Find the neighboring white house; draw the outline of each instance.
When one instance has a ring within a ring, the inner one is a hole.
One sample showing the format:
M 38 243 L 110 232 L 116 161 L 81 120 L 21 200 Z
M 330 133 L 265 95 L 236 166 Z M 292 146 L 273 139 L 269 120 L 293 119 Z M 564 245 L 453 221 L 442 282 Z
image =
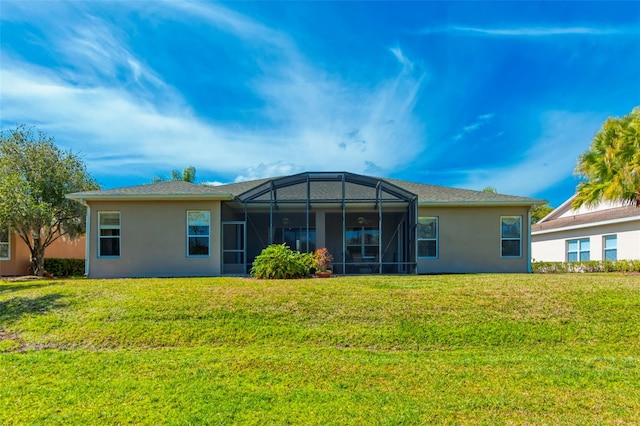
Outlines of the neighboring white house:
M 555 262 L 568 261 L 609 260 L 640 260 L 640 208 L 628 203 L 616 202 L 603 202 L 591 207 L 583 206 L 576 210 L 570 208 L 575 195 L 569 199 L 536 224 L 532 225 L 532 257 L 534 261 L 551 261 Z

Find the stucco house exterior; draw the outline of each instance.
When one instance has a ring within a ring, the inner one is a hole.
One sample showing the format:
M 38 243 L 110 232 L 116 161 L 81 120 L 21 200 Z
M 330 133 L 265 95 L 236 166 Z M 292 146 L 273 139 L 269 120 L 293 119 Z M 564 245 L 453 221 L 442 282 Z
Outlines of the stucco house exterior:
M 532 256 L 535 261 L 563 262 L 597 260 L 640 260 L 640 208 L 627 203 L 617 202 L 602 202 L 591 207 L 583 206 L 578 209 L 572 209 L 571 205 L 576 195 L 574 195 L 544 218 L 532 226 Z
M 0 226 L 0 276 L 11 276 L 28 275 L 30 272 L 30 259 L 31 255 L 27 246 L 21 238 L 7 227 Z M 81 236 L 75 239 L 71 239 L 66 236 L 62 236 L 45 249 L 45 258 L 65 258 L 84 259 L 86 246 L 85 237 Z
M 89 277 L 203 276 L 244 275 L 249 272 L 253 261 L 263 248 L 273 243 L 286 243 L 292 248 L 306 252 L 326 246 L 334 258 L 331 266 L 335 274 L 400 274 L 506 272 L 530 272 L 530 209 L 544 200 L 423 184 L 342 172 L 307 172 L 293 175 L 217 186 L 205 186 L 176 181 L 122 188 L 74 193 L 67 196 L 87 206 L 87 245 L 86 272 Z

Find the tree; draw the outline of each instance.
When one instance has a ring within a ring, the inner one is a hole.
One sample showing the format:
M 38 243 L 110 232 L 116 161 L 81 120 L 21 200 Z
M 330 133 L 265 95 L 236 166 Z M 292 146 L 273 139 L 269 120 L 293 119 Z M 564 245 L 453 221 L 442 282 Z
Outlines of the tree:
M 482 188 L 482 192 L 489 193 L 497 194 L 497 190 L 496 188 L 491 186 L 488 186 L 483 189 Z
M 545 205 L 541 205 L 537 206 L 531 210 L 531 215 L 532 223 L 536 223 L 546 216 L 554 210 L 554 208 L 548 204 L 543 204 Z
M 65 152 L 54 146 L 54 140 L 43 132 L 21 125 L 16 128 L 2 132 L 0 138 L 0 223 L 11 228 L 28 247 L 31 254 L 31 270 L 36 275 L 42 275 L 44 271 L 44 259 L 45 249 L 56 240 L 64 235 L 74 238 L 85 231 L 85 207 L 79 203 L 65 198 L 67 193 L 98 189 L 98 185 L 88 173 L 85 165 L 79 157 L 70 152 Z
M 603 200 L 618 201 L 628 201 L 640 208 L 640 107 L 635 107 L 631 113 L 621 118 L 608 118 L 600 130 L 596 133 L 589 149 L 580 156 L 575 172 L 585 180 L 578 184 L 576 196 L 572 204 L 573 209 L 584 205 L 593 205 Z
M 183 170 L 182 175 L 179 170 L 175 169 L 171 171 L 171 176 L 170 180 L 173 181 L 180 181 L 180 180 L 188 182 L 193 183 L 195 182 L 196 174 L 196 169 L 192 166 L 188 166 Z M 152 183 L 157 183 L 162 182 L 166 179 L 160 176 L 154 176 L 152 179 Z

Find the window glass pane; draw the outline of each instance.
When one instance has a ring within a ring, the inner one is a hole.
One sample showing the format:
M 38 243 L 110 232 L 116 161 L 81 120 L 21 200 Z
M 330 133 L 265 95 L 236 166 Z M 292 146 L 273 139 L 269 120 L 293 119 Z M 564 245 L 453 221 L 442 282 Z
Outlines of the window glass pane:
M 520 257 L 520 240 L 502 240 L 502 256 L 507 257 Z
M 521 234 L 521 217 L 501 217 L 502 223 L 502 238 L 520 238 Z
M 209 226 L 189 226 L 189 235 L 209 235 Z
M 9 244 L 7 243 L 0 243 L 0 258 L 9 258 Z
M 364 244 L 378 244 L 378 239 L 379 231 L 377 230 L 370 229 L 366 229 L 365 228 L 363 237 L 364 239 Z
M 378 246 L 365 246 L 364 250 L 364 254 L 366 257 L 373 258 L 377 258 L 378 252 Z
M 100 256 L 120 256 L 119 238 L 113 238 L 107 237 L 109 238 L 100 238 Z
M 590 259 L 590 255 L 589 251 L 581 251 L 580 254 L 580 261 L 589 261 Z
M 209 255 L 209 237 L 189 237 L 189 246 L 188 255 Z
M 569 262 L 573 262 L 577 261 L 578 256 L 576 252 L 571 252 L 567 254 L 567 261 Z
M 569 240 L 568 243 L 568 251 L 573 252 L 577 252 L 578 250 L 578 240 Z
M 587 237 L 587 239 L 583 239 L 579 240 L 580 244 L 580 251 L 586 251 L 590 250 L 590 241 Z
M 605 260 L 608 260 L 613 261 L 617 260 L 617 249 L 608 249 L 606 250 L 605 251 Z
M 8 243 L 9 241 L 9 233 L 7 228 L 0 227 L 0 243 Z
M 354 245 L 361 244 L 361 234 L 360 229 L 351 229 L 346 231 L 346 244 L 349 245 Z
M 418 239 L 436 238 L 437 234 L 437 218 L 433 217 L 419 217 L 418 220 Z
M 188 226 L 209 226 L 210 220 L 210 211 L 188 211 Z
M 419 240 L 418 243 L 418 257 L 436 257 L 436 240 Z
M 360 258 L 362 255 L 360 246 L 347 246 L 347 256 L 346 254 L 347 261 L 355 259 L 353 258 L 355 254 L 356 258 Z
M 617 247 L 617 236 L 615 235 L 611 235 L 609 236 L 605 236 L 604 239 L 604 245 L 605 249 L 616 249 Z
M 120 236 L 120 229 L 100 229 L 100 236 L 103 237 L 111 237 L 116 236 L 114 237 Z
M 99 212 L 99 222 L 100 226 L 116 226 L 116 227 L 120 225 L 120 216 L 119 212 Z

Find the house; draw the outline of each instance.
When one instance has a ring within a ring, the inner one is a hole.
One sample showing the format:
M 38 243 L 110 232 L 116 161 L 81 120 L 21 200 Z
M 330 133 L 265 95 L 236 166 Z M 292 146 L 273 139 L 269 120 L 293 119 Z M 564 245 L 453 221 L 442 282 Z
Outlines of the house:
M 557 262 L 572 261 L 640 259 L 640 208 L 623 202 L 602 202 L 590 207 L 584 205 L 578 209 L 572 209 L 571 205 L 576 196 L 574 195 L 544 218 L 532 226 L 532 256 L 535 261 L 552 261 Z
M 15 232 L 11 232 L 9 228 L 0 226 L 0 276 L 13 276 L 26 275 L 30 274 L 30 262 L 31 254 L 28 247 L 24 242 Z M 45 253 L 46 258 L 69 258 L 84 259 L 86 245 L 84 236 L 81 236 L 76 239 L 71 239 L 65 235 L 56 240 L 46 248 Z
M 335 274 L 403 274 L 497 272 L 530 272 L 530 209 L 544 200 L 444 187 L 342 172 L 309 172 L 292 175 L 217 186 L 205 186 L 176 181 L 130 187 L 68 194 L 68 198 L 81 202 L 88 207 L 86 272 L 89 277 L 192 276 L 244 275 L 249 272 L 253 261 L 263 248 L 274 243 L 286 243 L 292 248 L 307 252 L 326 246 L 334 257 L 331 265 Z

